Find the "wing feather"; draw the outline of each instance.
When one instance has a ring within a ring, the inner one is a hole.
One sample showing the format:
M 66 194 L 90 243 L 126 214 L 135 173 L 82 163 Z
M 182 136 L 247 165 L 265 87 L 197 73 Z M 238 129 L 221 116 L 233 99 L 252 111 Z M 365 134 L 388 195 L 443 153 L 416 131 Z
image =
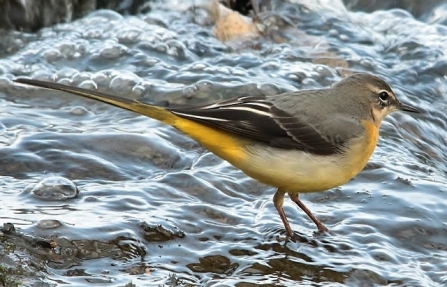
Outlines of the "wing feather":
M 340 140 L 334 140 L 324 135 L 317 127 L 303 121 L 297 116 L 292 115 L 280 108 L 264 97 L 244 97 L 239 99 L 222 102 L 200 107 L 190 107 L 170 108 L 171 112 L 179 116 L 204 123 L 238 135 L 244 137 L 263 142 L 277 148 L 288 149 L 296 149 L 319 155 L 328 155 L 336 153 L 342 153 L 344 142 Z

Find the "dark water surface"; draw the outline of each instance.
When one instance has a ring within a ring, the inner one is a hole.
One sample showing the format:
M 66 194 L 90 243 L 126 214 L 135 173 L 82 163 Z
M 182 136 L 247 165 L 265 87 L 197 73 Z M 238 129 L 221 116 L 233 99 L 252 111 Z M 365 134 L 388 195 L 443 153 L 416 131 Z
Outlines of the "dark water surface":
M 0 223 L 13 223 L 18 232 L 0 234 L 0 273 L 27 286 L 123 286 L 129 282 L 141 286 L 447 286 L 447 175 L 446 156 L 447 132 L 447 30 L 442 17 L 428 16 L 446 13 L 442 5 L 429 5 L 417 20 L 408 11 L 396 9 L 362 12 L 349 11 L 341 2 L 331 1 L 333 9 L 313 1 L 297 1 L 303 4 L 276 5 L 272 9 L 287 20 L 277 31 L 285 41 L 278 43 L 269 38 L 259 39 L 255 49 L 247 48 L 234 51 L 214 37 L 210 15 L 202 9 L 155 9 L 144 15 L 123 17 L 113 11 L 98 11 L 75 22 L 42 29 L 36 34 L 6 33 L 2 41 L 10 41 L 19 47 L 16 52 L 0 51 Z M 14 85 L 11 80 L 19 76 L 66 82 L 148 102 L 178 104 L 204 103 L 250 94 L 274 94 L 288 90 L 327 87 L 341 79 L 348 71 L 366 71 L 380 76 L 388 81 L 400 99 L 420 108 L 420 115 L 394 114 L 382 125 L 380 142 L 365 170 L 348 184 L 323 193 L 301 195 L 304 202 L 332 230 L 330 235 L 314 236 L 315 226 L 287 199 L 284 208 L 300 241 L 284 244 L 285 231 L 272 202 L 274 189 L 256 182 L 175 130 L 153 120 L 103 104 L 62 93 Z M 58 245 L 53 250 L 44 245 L 52 240 Z

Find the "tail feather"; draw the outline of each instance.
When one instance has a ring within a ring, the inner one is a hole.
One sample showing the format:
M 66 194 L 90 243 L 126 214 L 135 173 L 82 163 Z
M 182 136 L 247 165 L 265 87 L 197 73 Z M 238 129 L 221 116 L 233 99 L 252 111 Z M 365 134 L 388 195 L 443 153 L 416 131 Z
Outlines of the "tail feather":
M 242 137 L 201 122 L 196 120 L 178 116 L 169 110 L 164 108 L 143 103 L 136 100 L 128 99 L 90 90 L 49 82 L 21 78 L 15 80 L 15 82 L 55 90 L 63 91 L 116 106 L 160 121 L 176 128 L 201 144 L 210 151 L 245 171 L 252 168 L 246 160 L 246 155 L 244 147 L 250 141 Z
M 173 124 L 176 117 L 169 111 L 161 107 L 147 104 L 136 100 L 119 97 L 97 91 L 89 90 L 77 87 L 70 86 L 52 82 L 41 81 L 32 79 L 19 78 L 15 80 L 15 82 L 49 89 L 57 90 L 70 93 L 87 98 L 96 100 L 102 102 L 131 111 L 138 113 L 171 125 Z

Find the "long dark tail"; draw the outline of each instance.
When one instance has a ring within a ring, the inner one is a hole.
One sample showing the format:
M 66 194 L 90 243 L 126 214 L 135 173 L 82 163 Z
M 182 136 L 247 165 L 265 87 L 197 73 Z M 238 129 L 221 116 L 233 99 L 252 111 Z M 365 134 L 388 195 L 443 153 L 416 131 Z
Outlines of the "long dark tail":
M 15 79 L 15 82 L 44 88 L 66 92 L 87 98 L 96 100 L 122 108 L 131 111 L 156 119 L 167 124 L 172 125 L 177 117 L 167 110 L 161 107 L 151 105 L 135 100 L 123 98 L 100 92 L 56 83 L 23 78 Z

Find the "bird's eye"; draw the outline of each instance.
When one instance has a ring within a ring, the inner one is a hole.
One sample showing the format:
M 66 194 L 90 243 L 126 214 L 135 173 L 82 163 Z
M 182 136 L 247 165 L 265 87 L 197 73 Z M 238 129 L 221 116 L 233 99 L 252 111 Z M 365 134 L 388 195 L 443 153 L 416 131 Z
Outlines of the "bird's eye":
M 389 96 L 388 92 L 384 91 L 382 91 L 381 93 L 380 91 L 379 98 L 382 102 L 387 102 L 390 96 Z

